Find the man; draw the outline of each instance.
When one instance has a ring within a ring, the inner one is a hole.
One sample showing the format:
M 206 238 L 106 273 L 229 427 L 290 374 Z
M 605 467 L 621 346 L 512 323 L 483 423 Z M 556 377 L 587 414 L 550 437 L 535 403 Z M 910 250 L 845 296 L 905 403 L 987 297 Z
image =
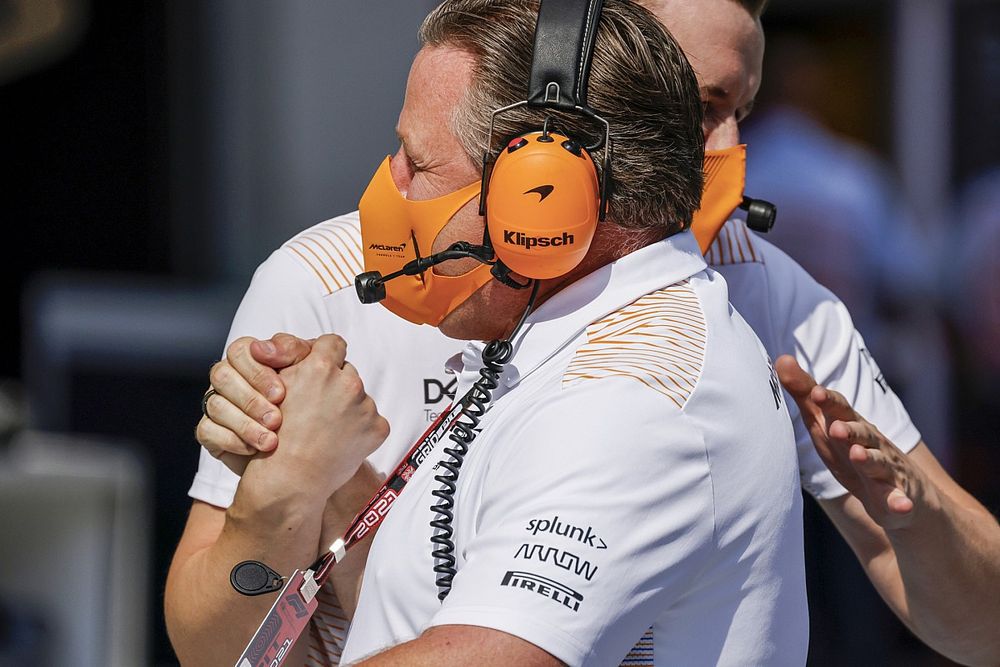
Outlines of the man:
M 709 263 L 726 277 L 732 302 L 759 334 L 772 357 L 789 352 L 822 383 L 841 392 L 823 392 L 789 360 L 777 367 L 802 410 L 796 425 L 802 483 L 817 499 L 852 546 L 883 598 L 920 638 L 942 653 L 962 662 L 991 664 L 1000 659 L 1000 639 L 995 632 L 1000 580 L 1000 530 L 991 516 L 943 472 L 891 391 L 876 383 L 879 370 L 861 353 L 861 341 L 841 304 L 771 244 L 749 235 L 739 220 L 730 221 L 707 252 Z M 337 330 L 351 342 L 351 356 L 365 367 L 365 381 L 394 429 L 372 460 L 384 472 L 397 462 L 382 452 L 402 452 L 447 403 L 452 380 L 436 371 L 436 358 L 454 351 L 427 326 L 403 329 L 383 309 L 364 309 L 356 303 L 348 277 L 361 266 L 353 245 L 357 222 L 349 216 L 320 225 L 288 243 L 262 266 L 232 327 L 231 342 L 243 335 L 266 339 L 277 331 L 289 331 L 306 338 Z M 675 0 L 647 3 L 678 39 L 698 75 L 705 112 L 706 147 L 723 149 L 739 142 L 738 123 L 748 112 L 759 84 L 764 39 L 758 19 L 763 2 L 727 0 Z M 238 454 L 275 449 L 280 421 L 281 382 L 265 365 L 281 368 L 307 352 L 307 345 L 279 336 L 276 347 L 239 339 L 230 349 L 230 361 L 213 368 L 212 384 L 222 395 L 209 399 L 209 412 L 222 426 L 205 419 L 199 425 L 199 440 L 239 468 Z M 196 498 L 184 546 L 212 544 L 222 527 L 223 509 L 231 500 L 236 477 L 203 452 L 202 466 L 191 493 Z M 859 418 L 850 405 L 874 421 L 874 426 Z M 940 577 L 946 563 L 949 577 Z
M 626 0 L 607 0 L 598 25 L 593 68 L 587 85 L 589 102 L 609 123 L 615 188 L 607 216 L 579 264 L 520 291 L 493 279 L 438 312 L 442 332 L 467 340 L 510 338 L 513 356 L 505 367 L 479 342 L 465 345 L 456 391 L 476 386 L 491 410 L 473 400 L 458 420 L 473 443 L 462 458 L 439 444 L 429 456 L 445 468 L 462 466 L 446 508 L 434 511 L 453 519 L 443 539 L 442 519 L 427 509 L 442 494 L 433 460 L 416 469 L 374 539 L 343 660 L 368 664 L 618 664 L 638 642 L 655 664 L 803 664 L 806 650 L 805 592 L 801 552 L 801 509 L 790 421 L 768 361 L 750 328 L 729 306 L 724 282 L 709 270 L 687 225 L 701 195 L 703 141 L 696 80 L 681 51 L 652 15 Z M 221 622 L 251 630 L 228 588 L 225 564 L 256 557 L 286 572 L 290 562 L 309 563 L 289 535 L 318 550 L 327 502 L 361 466 L 384 429 L 361 390 L 338 337 L 322 336 L 302 361 L 286 370 L 281 447 L 248 463 L 217 541 L 173 568 L 166 604 L 172 637 L 182 660 L 196 662 L 231 639 Z M 366 220 L 377 219 L 382 197 L 404 207 L 429 206 L 471 188 L 466 203 L 448 215 L 429 252 L 483 239 L 485 219 L 478 214 L 478 154 L 491 111 L 523 98 L 538 3 L 523 1 L 451 0 L 434 11 L 424 23 L 398 127 L 403 147 L 375 176 L 362 203 Z M 525 110 L 498 122 L 496 135 L 504 138 L 542 127 L 548 111 Z M 591 121 L 579 114 L 560 114 L 555 122 L 571 137 L 587 137 Z M 504 144 L 503 157 L 553 140 L 544 130 Z M 437 266 L 435 275 L 461 277 L 470 269 L 459 262 Z M 350 578 L 340 577 L 337 595 L 351 607 Z M 566 195 L 544 189 L 537 204 Z M 578 145 L 566 140 L 563 151 L 579 155 Z M 497 159 L 491 189 L 503 170 Z M 441 568 L 449 552 L 455 569 Z M 510 278 L 524 284 L 524 268 Z

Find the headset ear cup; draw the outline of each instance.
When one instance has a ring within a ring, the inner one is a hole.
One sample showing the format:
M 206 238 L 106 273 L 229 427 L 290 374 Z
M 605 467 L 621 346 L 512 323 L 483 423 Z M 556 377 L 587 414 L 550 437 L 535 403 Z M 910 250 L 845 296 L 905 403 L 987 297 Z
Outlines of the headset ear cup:
M 554 278 L 566 274 L 578 265 L 588 251 L 595 232 L 599 213 L 600 190 L 595 166 L 589 154 L 575 141 L 557 133 L 532 132 L 515 138 L 501 151 L 492 168 L 487 193 L 487 220 L 490 237 L 497 258 L 517 274 L 534 279 Z

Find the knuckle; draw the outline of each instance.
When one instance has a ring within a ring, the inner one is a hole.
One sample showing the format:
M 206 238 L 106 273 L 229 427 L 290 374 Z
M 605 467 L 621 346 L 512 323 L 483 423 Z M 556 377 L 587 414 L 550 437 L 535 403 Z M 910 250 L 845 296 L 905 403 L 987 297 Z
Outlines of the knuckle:
M 308 358 L 315 369 L 324 375 L 329 375 L 340 368 L 339 366 L 334 358 L 324 351 L 319 353 L 315 353 Z
M 341 369 L 342 373 L 342 378 L 345 382 L 349 382 L 351 387 L 356 387 L 360 388 L 361 392 L 364 392 L 364 386 L 362 378 L 355 367 L 346 361 Z
M 343 374 L 340 380 L 342 390 L 346 396 L 353 398 L 366 397 L 364 390 L 363 382 L 356 372 L 352 373 L 348 372 Z
M 264 366 L 258 366 L 253 370 L 248 379 L 250 383 L 254 388 L 261 389 L 265 387 L 270 382 L 272 377 L 274 374 L 272 369 Z
M 343 338 L 336 334 L 323 334 L 317 341 L 322 347 L 335 357 L 337 357 L 342 361 L 346 353 L 347 343 Z
M 213 386 L 216 390 L 227 383 L 230 377 L 232 371 L 228 361 L 222 360 L 213 365 L 210 371 L 210 380 Z
M 247 399 L 242 402 L 241 409 L 246 416 L 255 419 L 259 418 L 268 409 L 268 405 L 259 395 L 255 393 L 250 395 Z
M 347 345 L 345 340 L 339 335 L 334 333 L 326 334 L 322 337 L 336 347 L 346 348 Z
M 283 353 L 287 353 L 296 349 L 301 344 L 302 340 L 298 337 L 286 332 L 280 332 L 271 337 L 271 341 L 274 345 L 276 349 Z
M 379 444 L 388 437 L 390 433 L 390 425 L 387 419 L 378 414 L 373 429 L 373 433 L 378 439 Z
M 195 428 L 195 438 L 201 446 L 205 446 L 207 450 L 210 446 L 210 441 L 206 425 L 208 421 L 207 417 L 202 417 L 197 424 Z
M 227 353 L 226 351 L 227 358 L 241 355 L 245 353 L 249 346 L 255 339 L 248 336 L 243 336 L 232 342 L 227 348 Z

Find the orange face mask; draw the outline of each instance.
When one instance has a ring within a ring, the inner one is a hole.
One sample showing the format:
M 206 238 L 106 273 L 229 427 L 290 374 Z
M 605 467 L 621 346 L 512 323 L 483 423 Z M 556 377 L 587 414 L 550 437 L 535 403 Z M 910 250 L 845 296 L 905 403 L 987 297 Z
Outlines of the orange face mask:
M 694 214 L 691 228 L 698 242 L 702 252 L 706 252 L 734 210 L 742 203 L 745 184 L 746 168 L 746 144 L 720 150 L 706 151 L 704 163 L 705 178 L 701 206 Z
M 359 203 L 362 243 L 365 271 L 376 271 L 387 274 L 397 271 L 407 262 L 430 254 L 433 242 L 455 213 L 480 193 L 480 183 L 476 182 L 447 195 L 429 200 L 407 200 L 394 184 L 388 156 L 375 173 Z M 381 303 L 393 313 L 413 323 L 436 326 L 449 314 L 491 278 L 489 265 L 480 265 L 461 276 L 441 276 L 431 269 L 415 276 L 401 276 L 385 283 L 386 297 Z

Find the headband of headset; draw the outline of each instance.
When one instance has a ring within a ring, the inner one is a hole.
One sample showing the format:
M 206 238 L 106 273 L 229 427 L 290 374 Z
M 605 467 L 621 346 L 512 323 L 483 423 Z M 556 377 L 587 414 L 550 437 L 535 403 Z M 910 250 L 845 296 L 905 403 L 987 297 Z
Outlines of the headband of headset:
M 529 106 L 556 108 L 567 110 L 587 109 L 587 85 L 603 0 L 541 0 L 534 41 L 533 58 L 527 98 Z

